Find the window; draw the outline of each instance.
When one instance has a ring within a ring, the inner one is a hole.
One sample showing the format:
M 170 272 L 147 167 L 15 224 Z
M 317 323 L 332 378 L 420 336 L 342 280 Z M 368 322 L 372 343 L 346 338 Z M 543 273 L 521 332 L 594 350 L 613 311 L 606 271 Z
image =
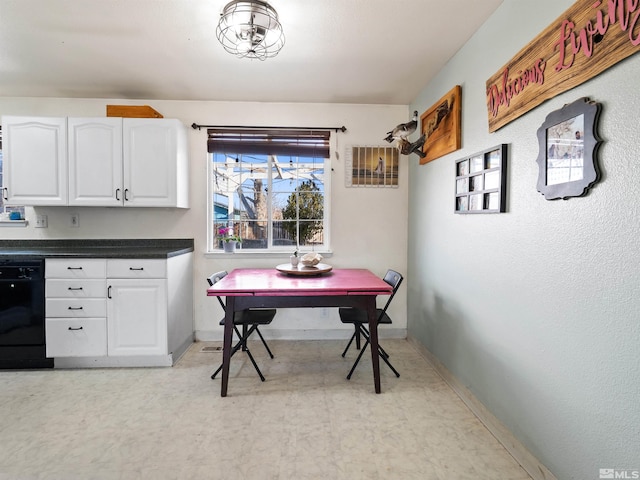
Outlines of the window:
M 222 244 L 217 234 L 220 228 L 232 228 L 234 233 L 242 238 L 242 250 L 258 251 L 328 250 L 328 199 L 330 188 L 329 145 L 330 131 L 255 129 L 208 129 L 209 166 L 208 170 L 210 202 L 208 220 L 209 252 L 222 251 Z

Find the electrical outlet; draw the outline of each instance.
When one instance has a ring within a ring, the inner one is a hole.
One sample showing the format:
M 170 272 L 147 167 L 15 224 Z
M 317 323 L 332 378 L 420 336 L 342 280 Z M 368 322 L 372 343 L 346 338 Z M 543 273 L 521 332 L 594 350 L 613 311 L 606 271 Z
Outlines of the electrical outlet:
M 70 227 L 79 227 L 79 214 L 71 214 L 70 219 Z
M 47 215 L 36 215 L 36 222 L 35 227 L 38 228 L 48 228 L 48 220 Z

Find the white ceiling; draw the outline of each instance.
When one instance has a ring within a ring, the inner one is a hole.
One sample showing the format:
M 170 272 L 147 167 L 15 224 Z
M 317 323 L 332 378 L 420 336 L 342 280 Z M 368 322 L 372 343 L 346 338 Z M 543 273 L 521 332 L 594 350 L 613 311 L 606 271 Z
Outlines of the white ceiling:
M 278 13 L 286 36 L 286 44 L 278 56 L 262 61 L 237 58 L 225 52 L 216 39 L 215 30 L 220 13 L 228 0 L 0 0 L 0 96 L 190 100 L 212 100 L 331 103 L 408 104 L 504 0 L 270 0 Z

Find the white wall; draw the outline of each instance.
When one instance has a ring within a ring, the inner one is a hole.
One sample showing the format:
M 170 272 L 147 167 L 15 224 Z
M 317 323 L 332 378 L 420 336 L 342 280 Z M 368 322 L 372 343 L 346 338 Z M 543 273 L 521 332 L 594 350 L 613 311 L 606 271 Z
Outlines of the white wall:
M 425 345 L 558 479 L 599 479 L 599 468 L 640 469 L 640 227 L 638 207 L 640 195 L 639 96 L 637 88 L 640 71 L 640 55 L 633 56 L 586 83 L 547 102 L 491 135 L 488 131 L 484 83 L 573 3 L 568 0 L 509 1 L 505 2 L 416 99 L 411 108 L 423 112 L 456 84 L 462 85 L 463 149 L 422 166 L 410 166 L 408 311 L 410 335 Z M 536 191 L 538 143 L 536 133 L 547 114 L 585 95 L 603 104 L 599 133 L 605 141 L 599 153 L 603 178 L 586 197 L 549 201 Z M 488 215 L 454 215 L 454 160 L 503 143 L 509 144 L 507 213 Z
M 389 267 L 405 273 L 407 267 L 406 250 L 407 235 L 408 159 L 401 156 L 399 188 L 345 188 L 345 153 L 348 145 L 388 145 L 383 140 L 387 131 L 397 124 L 408 120 L 408 106 L 244 103 L 236 102 L 198 102 L 102 99 L 0 98 L 0 115 L 83 116 L 106 116 L 106 104 L 150 105 L 168 118 L 178 118 L 186 124 L 293 126 L 347 126 L 348 132 L 337 134 L 337 154 L 332 152 L 331 243 L 333 254 L 325 261 L 335 267 L 366 267 L 382 277 Z M 27 208 L 28 228 L 0 228 L 0 239 L 81 238 L 194 238 L 195 328 L 199 339 L 221 339 L 221 329 L 218 324 L 221 313 L 214 299 L 205 297 L 206 277 L 215 271 L 240 267 L 270 267 L 288 261 L 288 257 L 227 255 L 206 256 L 206 223 L 207 173 L 206 132 L 189 129 L 191 209 L 187 210 L 171 209 L 79 208 L 72 207 L 38 208 L 36 212 L 48 215 L 49 229 L 34 229 L 35 213 L 33 208 Z M 306 338 L 349 337 L 349 330 L 342 328 L 336 309 L 318 310 L 280 310 L 276 323 L 264 331 L 266 336 L 284 338 Z M 394 326 L 386 334 L 404 337 L 406 332 L 406 290 L 401 288 L 391 310 Z M 71 213 L 80 213 L 80 228 L 69 228 L 67 219 Z

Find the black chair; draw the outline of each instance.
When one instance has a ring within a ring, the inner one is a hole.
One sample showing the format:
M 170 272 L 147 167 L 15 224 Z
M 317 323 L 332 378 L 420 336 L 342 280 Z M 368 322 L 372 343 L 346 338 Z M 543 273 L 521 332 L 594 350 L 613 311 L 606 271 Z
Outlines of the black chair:
M 367 312 L 365 310 L 354 308 L 339 308 L 339 315 L 342 322 L 346 324 L 353 324 L 354 328 L 354 332 L 345 349 L 342 355 L 344 358 L 354 339 L 356 342 L 356 347 L 360 352 L 349 373 L 346 379 L 350 379 L 354 371 L 367 348 L 370 343 Z M 393 322 L 386 312 L 398 289 L 403 280 L 403 276 L 399 273 L 393 270 L 388 270 L 383 279 L 388 284 L 392 287 L 392 292 L 383 308 L 377 308 L 376 312 L 378 320 L 378 324 L 390 324 Z M 378 344 L 378 353 L 380 357 L 389 367 L 397 377 L 401 376 L 391 364 L 387 352 Z M 365 338 L 365 344 L 360 349 L 361 336 Z
M 240 312 L 236 312 L 234 316 L 233 328 L 239 340 L 233 347 L 231 351 L 231 357 L 239 350 L 246 352 L 255 369 L 262 381 L 266 381 L 247 345 L 247 341 L 252 334 L 256 332 L 261 340 L 270 357 L 274 357 L 259 329 L 259 326 L 267 325 L 271 323 L 276 313 L 276 309 L 247 309 Z M 207 278 L 209 285 L 212 286 L 227 275 L 227 271 L 220 271 Z M 216 296 L 223 310 L 226 312 L 226 307 L 220 296 Z M 213 380 L 222 369 L 222 364 L 212 375 Z M 224 325 L 225 320 L 224 316 L 219 325 Z M 242 326 L 242 331 L 237 327 Z

